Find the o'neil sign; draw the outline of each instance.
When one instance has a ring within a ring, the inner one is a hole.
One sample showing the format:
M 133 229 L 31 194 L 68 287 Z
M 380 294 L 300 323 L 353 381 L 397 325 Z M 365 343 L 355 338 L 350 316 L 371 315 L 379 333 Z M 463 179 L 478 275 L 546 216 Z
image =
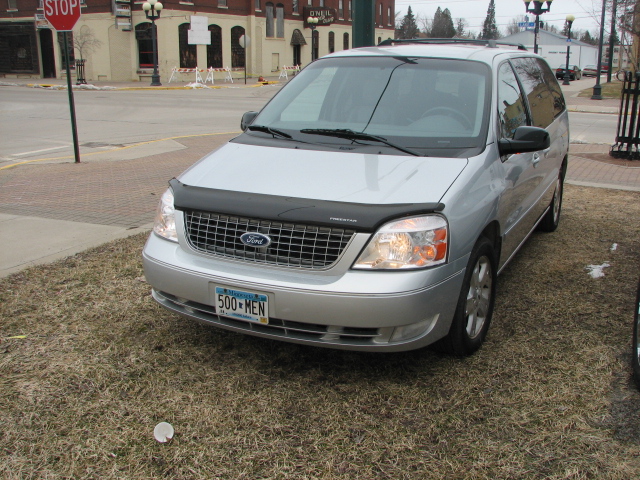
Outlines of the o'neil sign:
M 43 2 L 44 16 L 57 31 L 71 31 L 80 17 L 81 11 L 80 0 L 44 0 Z

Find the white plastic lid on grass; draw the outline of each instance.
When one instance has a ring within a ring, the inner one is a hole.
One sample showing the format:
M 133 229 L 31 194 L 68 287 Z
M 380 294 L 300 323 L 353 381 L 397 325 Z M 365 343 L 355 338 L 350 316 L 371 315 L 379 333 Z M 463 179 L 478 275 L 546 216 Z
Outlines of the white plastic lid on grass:
M 169 441 L 173 438 L 174 434 L 174 429 L 172 425 L 166 422 L 158 423 L 154 429 L 154 436 L 157 441 L 161 443 L 165 443 Z

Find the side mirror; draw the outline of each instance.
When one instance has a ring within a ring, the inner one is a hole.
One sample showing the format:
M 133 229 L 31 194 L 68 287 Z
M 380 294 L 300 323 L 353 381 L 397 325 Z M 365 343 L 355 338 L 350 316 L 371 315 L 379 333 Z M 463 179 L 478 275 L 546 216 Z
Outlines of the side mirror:
M 550 137 L 548 132 L 544 129 L 538 127 L 524 126 L 516 128 L 513 139 L 504 138 L 499 140 L 498 144 L 500 155 L 505 155 L 530 152 L 544 150 L 550 146 Z
M 242 117 L 240 126 L 243 132 L 247 129 L 248 125 L 250 125 L 258 114 L 259 113 L 254 111 L 250 111 L 245 113 L 244 113 Z

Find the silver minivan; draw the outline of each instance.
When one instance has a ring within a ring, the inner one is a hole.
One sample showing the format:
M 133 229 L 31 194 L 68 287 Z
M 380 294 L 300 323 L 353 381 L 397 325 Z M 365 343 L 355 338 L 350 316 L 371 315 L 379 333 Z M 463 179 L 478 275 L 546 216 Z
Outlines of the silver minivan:
M 454 355 L 470 355 L 482 345 L 490 324 L 496 291 L 496 277 L 534 230 L 554 231 L 559 222 L 570 132 L 564 98 L 553 71 L 541 57 L 520 49 L 490 42 L 426 40 L 385 41 L 378 46 L 343 51 L 316 60 L 284 86 L 260 112 L 247 112 L 241 120 L 243 133 L 208 155 L 172 181 L 162 197 L 154 228 L 143 250 L 145 274 L 155 300 L 165 308 L 198 321 L 246 334 L 311 345 L 363 351 L 403 351 L 435 344 Z

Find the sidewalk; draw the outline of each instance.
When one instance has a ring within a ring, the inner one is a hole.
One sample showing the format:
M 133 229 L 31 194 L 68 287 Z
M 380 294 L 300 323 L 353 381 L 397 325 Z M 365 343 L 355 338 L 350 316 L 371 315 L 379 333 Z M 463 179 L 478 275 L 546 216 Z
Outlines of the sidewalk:
M 176 156 L 175 152 L 141 146 L 128 150 L 126 155 L 119 156 L 114 152 L 106 151 L 102 154 L 89 157 L 80 164 L 74 164 L 72 158 L 66 163 L 33 163 L 0 171 L 0 243 L 3 247 L 0 257 L 0 278 L 19 271 L 31 265 L 51 262 L 115 239 L 151 229 L 159 197 L 167 187 L 168 180 L 179 174 L 206 153 L 229 140 L 233 135 L 191 137 L 180 139 L 180 155 Z M 609 145 L 585 144 L 571 144 L 567 183 L 596 187 L 624 189 L 640 192 L 640 162 L 608 161 Z M 577 111 L 617 113 L 618 100 L 598 101 L 567 95 L 567 104 Z M 99 88 L 165 88 L 142 86 L 136 82 L 101 85 Z M 33 84 L 33 80 L 24 79 L 19 85 Z M 246 87 L 258 85 L 255 80 Z M 67 84 L 61 79 L 56 85 Z

